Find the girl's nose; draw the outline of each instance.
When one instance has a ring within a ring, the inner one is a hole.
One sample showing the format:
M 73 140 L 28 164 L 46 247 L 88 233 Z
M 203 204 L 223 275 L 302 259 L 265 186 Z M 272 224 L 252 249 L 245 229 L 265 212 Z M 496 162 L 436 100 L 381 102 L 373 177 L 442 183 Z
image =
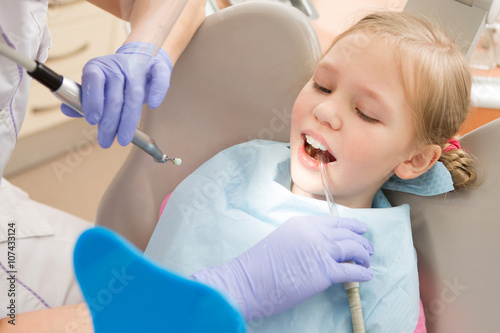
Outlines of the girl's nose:
M 335 105 L 330 101 L 328 102 L 324 102 L 317 105 L 316 106 L 313 111 L 314 116 L 316 117 L 321 124 L 328 126 L 334 130 L 339 130 L 342 126 L 342 122 L 339 111 Z

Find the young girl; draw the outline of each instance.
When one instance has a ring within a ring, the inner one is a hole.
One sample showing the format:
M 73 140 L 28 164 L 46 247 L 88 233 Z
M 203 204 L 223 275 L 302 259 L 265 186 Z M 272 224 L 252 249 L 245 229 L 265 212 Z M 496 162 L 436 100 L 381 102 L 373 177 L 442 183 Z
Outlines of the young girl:
M 289 145 L 274 142 L 256 141 L 236 146 L 218 154 L 185 180 L 171 195 L 146 252 L 169 267 L 223 291 L 236 302 L 249 321 L 248 329 L 262 332 L 348 332 L 352 331 L 345 291 L 338 283 L 355 279 L 362 282 L 359 287 L 367 332 L 414 332 L 419 315 L 419 296 L 415 254 L 412 242 L 408 206 L 390 207 L 380 188 L 398 189 L 424 195 L 433 195 L 468 186 L 476 180 L 470 159 L 453 139 L 468 112 L 471 79 L 466 62 L 449 39 L 429 22 L 404 14 L 378 13 L 368 16 L 336 39 L 319 63 L 313 76 L 300 93 L 294 106 Z M 328 158 L 327 170 L 341 219 L 330 218 L 324 197 L 317 157 L 320 149 Z M 368 231 L 363 225 L 345 217 L 356 218 L 366 223 Z M 375 247 L 375 255 L 369 242 L 360 236 L 364 233 Z M 62 312 L 61 316 L 66 319 L 70 314 Z M 356 264 L 342 263 L 352 259 Z
M 261 332 L 305 332 L 341 331 L 350 329 L 350 316 L 345 294 L 335 277 L 342 269 L 330 271 L 323 260 L 316 259 L 335 257 L 322 246 L 330 240 L 322 237 L 323 220 L 311 216 L 328 215 L 318 159 L 320 153 L 328 156 L 327 171 L 340 216 L 359 219 L 368 225 L 366 236 L 376 248 L 370 262 L 374 278 L 360 286 L 366 329 L 370 332 L 414 332 L 419 315 L 418 280 L 407 205 L 391 208 L 380 188 L 396 189 L 423 195 L 434 195 L 471 185 L 476 180 L 470 157 L 460 149 L 455 137 L 468 114 L 471 79 L 466 61 L 448 37 L 428 21 L 405 14 L 385 12 L 369 15 L 336 38 L 317 66 L 313 76 L 297 97 L 293 111 L 289 146 L 279 143 L 257 141 L 235 146 L 215 156 L 179 185 L 168 201 L 146 252 L 166 266 L 205 282 L 230 295 L 249 319 L 270 317 L 249 323 L 249 328 Z M 262 259 L 260 279 L 247 275 L 246 271 L 255 271 L 259 256 L 275 256 L 281 249 L 284 255 L 269 266 Z M 286 227 L 292 231 L 283 234 L 292 245 L 287 249 L 272 246 L 273 233 Z M 292 253 L 298 242 L 315 242 L 314 251 L 303 254 Z M 260 293 L 266 283 L 275 286 L 275 295 Z M 267 252 L 251 246 L 269 238 Z M 338 263 L 349 259 L 339 255 L 334 258 Z M 297 222 L 297 215 L 310 215 Z M 293 228 L 283 223 L 292 219 Z M 308 279 L 304 279 L 304 272 L 310 272 Z

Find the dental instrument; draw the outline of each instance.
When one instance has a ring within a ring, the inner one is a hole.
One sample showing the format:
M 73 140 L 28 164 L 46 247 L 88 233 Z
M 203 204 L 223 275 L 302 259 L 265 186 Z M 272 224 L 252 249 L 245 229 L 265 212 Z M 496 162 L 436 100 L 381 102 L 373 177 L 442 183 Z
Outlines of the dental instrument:
M 353 329 L 353 333 L 364 333 L 365 331 L 359 289 L 359 282 L 345 282 L 343 285 L 348 297 L 348 299 L 351 315 Z M 326 199 L 331 216 L 340 217 L 334 201 L 329 180 L 326 169 L 327 160 L 326 153 L 322 152 L 318 152 L 316 155 L 320 162 L 321 179 L 325 194 Z
M 26 69 L 27 73 L 39 82 L 51 90 L 52 93 L 62 102 L 72 108 L 83 116 L 81 101 L 81 85 L 72 80 L 56 73 L 45 65 L 29 58 L 23 54 L 17 51 L 5 44 L 0 43 L 0 53 L 11 60 L 15 62 L 22 67 Z M 161 163 L 171 162 L 176 165 L 180 165 L 182 161 L 180 158 L 170 158 L 162 152 L 151 137 L 137 128 L 132 142 L 134 144 L 153 157 L 156 162 Z

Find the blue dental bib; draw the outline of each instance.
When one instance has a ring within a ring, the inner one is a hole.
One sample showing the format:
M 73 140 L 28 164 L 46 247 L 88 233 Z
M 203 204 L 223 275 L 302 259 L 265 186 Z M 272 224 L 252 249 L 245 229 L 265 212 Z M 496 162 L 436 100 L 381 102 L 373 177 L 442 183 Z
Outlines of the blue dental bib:
M 235 146 L 223 151 L 208 161 L 182 182 L 171 195 L 146 250 L 146 254 L 167 268 L 187 276 L 199 270 L 228 262 L 247 250 L 292 216 L 303 215 L 330 215 L 326 202 L 296 195 L 290 192 L 290 152 L 287 144 L 276 142 L 257 140 Z M 339 216 L 357 218 L 369 226 L 365 235 L 375 247 L 375 253 L 371 259 L 371 267 L 374 272 L 372 281 L 360 283 L 360 291 L 366 330 L 370 332 L 414 332 L 419 314 L 419 291 L 416 254 L 413 246 L 408 204 L 391 208 L 380 190 L 374 201 L 374 209 L 352 209 L 338 205 Z M 247 323 L 248 332 L 353 332 L 346 293 L 341 284 L 335 284 L 323 292 L 287 311 L 261 320 Z M 430 180 L 418 180 L 414 188 L 424 187 Z M 449 182 L 439 187 L 439 191 L 449 191 Z M 442 165 L 437 167 L 436 177 L 441 179 Z M 271 296 L 267 302 L 271 307 L 274 300 Z M 403 189 L 403 185 L 397 184 L 398 189 Z

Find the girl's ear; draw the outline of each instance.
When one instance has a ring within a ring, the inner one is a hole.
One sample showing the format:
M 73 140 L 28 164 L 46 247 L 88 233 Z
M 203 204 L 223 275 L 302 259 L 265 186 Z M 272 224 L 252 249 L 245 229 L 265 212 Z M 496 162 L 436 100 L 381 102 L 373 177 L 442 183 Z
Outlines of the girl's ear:
M 441 150 L 440 146 L 432 144 L 433 145 L 426 145 L 416 152 L 411 155 L 409 159 L 404 161 L 395 168 L 394 171 L 397 176 L 402 179 L 411 179 L 416 178 L 424 173 L 432 167 L 437 161 L 441 155 Z

